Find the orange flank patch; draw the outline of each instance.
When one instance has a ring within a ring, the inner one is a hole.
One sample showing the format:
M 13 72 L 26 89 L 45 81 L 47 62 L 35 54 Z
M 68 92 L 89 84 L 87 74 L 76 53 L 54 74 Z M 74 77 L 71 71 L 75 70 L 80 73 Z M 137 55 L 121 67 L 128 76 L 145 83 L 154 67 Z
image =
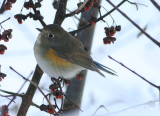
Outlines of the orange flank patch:
M 47 60 L 49 60 L 52 64 L 57 66 L 58 67 L 70 67 L 72 64 L 69 62 L 64 60 L 58 56 L 57 56 L 55 51 L 53 49 L 49 49 L 49 50 L 46 54 L 45 56 Z

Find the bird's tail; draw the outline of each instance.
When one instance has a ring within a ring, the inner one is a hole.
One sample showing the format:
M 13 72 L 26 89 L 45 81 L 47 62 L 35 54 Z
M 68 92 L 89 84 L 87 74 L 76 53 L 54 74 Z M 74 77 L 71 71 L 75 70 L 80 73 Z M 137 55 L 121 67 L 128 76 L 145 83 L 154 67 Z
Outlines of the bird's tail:
M 97 67 L 99 69 L 112 75 L 113 75 L 117 76 L 116 72 L 113 70 L 95 61 L 94 62 L 94 63 Z

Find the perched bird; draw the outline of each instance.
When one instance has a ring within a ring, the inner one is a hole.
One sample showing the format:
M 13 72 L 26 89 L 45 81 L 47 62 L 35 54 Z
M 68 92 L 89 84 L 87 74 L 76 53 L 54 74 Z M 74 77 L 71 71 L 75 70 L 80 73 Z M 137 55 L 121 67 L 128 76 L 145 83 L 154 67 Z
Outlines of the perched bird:
M 87 69 L 94 71 L 95 71 L 104 77 L 104 76 L 99 70 L 99 69 L 113 75 L 116 75 L 114 71 L 111 69 L 93 60 L 90 55 L 85 49 L 83 45 L 79 40 L 74 38 L 71 34 L 65 31 L 61 26 L 55 24 L 51 24 L 46 26 L 42 29 L 36 29 L 40 31 L 40 33 L 34 45 L 34 54 L 37 62 L 41 69 L 47 74 L 51 77 L 52 77 L 56 78 L 61 77 L 67 80 L 71 79 L 82 70 Z

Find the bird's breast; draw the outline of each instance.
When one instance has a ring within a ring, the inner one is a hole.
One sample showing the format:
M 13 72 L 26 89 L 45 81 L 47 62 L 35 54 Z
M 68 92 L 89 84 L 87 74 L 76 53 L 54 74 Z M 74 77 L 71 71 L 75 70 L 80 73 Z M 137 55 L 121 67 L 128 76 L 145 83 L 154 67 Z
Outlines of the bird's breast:
M 46 52 L 45 57 L 45 58 L 55 66 L 60 67 L 69 67 L 73 64 L 63 59 L 56 55 L 56 54 L 55 50 L 51 49 L 50 49 Z

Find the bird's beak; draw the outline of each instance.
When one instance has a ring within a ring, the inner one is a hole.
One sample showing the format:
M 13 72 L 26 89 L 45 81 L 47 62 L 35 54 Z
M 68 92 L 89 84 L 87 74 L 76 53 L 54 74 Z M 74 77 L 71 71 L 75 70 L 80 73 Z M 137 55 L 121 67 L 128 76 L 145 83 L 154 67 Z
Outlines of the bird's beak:
M 42 30 L 43 29 L 36 28 L 37 30 L 41 32 Z

